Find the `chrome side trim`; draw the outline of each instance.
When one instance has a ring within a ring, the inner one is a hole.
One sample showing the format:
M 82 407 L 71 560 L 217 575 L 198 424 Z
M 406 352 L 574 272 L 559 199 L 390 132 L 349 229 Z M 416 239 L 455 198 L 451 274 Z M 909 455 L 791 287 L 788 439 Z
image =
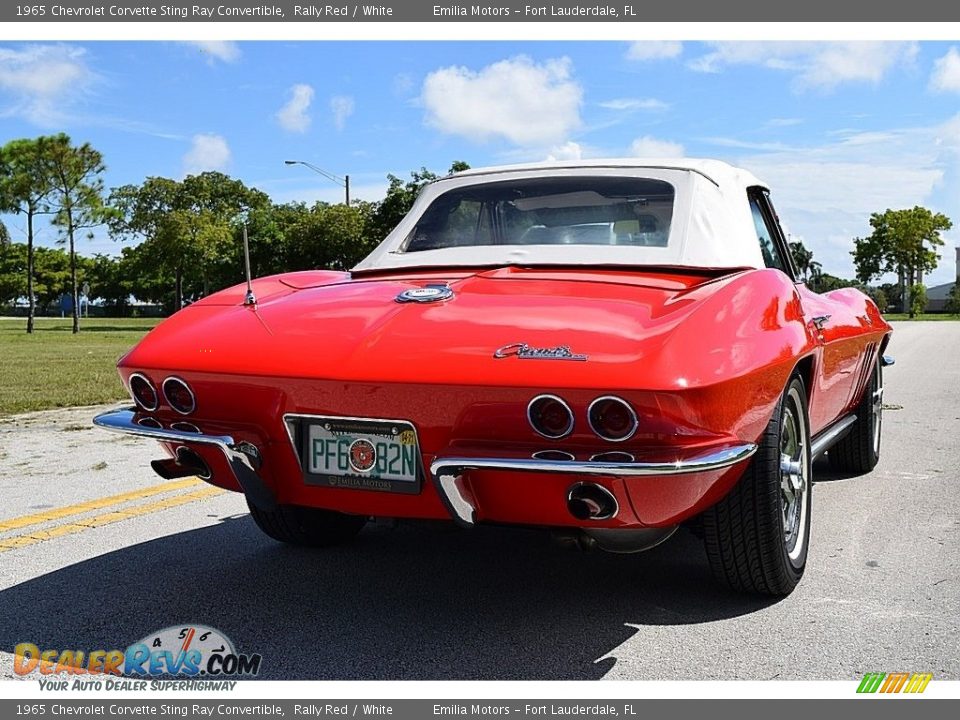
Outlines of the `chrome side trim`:
M 743 443 L 704 451 L 686 458 L 671 462 L 633 462 L 629 463 L 582 461 L 555 461 L 519 458 L 481 458 L 447 457 L 436 458 L 431 464 L 430 471 L 436 490 L 453 518 L 461 524 L 471 526 L 475 521 L 475 507 L 462 492 L 458 482 L 467 470 L 493 470 L 527 472 L 554 473 L 561 475 L 623 477 L 665 476 L 703 472 L 726 468 L 748 459 L 756 452 L 757 446 L 752 443 Z
M 811 442 L 811 460 L 815 459 L 826 451 L 837 441 L 842 437 L 845 433 L 856 421 L 856 416 L 852 414 L 841 419 L 828 428 L 817 435 Z
M 231 436 L 220 436 L 144 426 L 134 421 L 136 410 L 131 408 L 104 412 L 93 419 L 94 425 L 109 431 L 147 438 L 163 442 L 213 446 L 218 448 L 224 455 L 236 479 L 251 502 L 265 510 L 270 510 L 276 507 L 276 499 L 272 491 L 263 481 L 254 469 L 249 457 L 240 450 L 238 445 Z

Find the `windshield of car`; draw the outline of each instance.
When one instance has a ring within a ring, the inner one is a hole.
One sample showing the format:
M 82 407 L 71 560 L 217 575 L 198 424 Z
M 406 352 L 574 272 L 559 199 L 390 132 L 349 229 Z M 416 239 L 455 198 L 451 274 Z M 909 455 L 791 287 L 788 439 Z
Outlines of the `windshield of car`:
M 401 247 L 400 252 L 412 252 L 458 247 L 501 245 L 615 245 L 667 247 L 674 202 L 674 187 L 663 180 L 632 177 L 577 177 L 532 178 L 476 184 L 448 191 L 435 199 L 421 216 Z

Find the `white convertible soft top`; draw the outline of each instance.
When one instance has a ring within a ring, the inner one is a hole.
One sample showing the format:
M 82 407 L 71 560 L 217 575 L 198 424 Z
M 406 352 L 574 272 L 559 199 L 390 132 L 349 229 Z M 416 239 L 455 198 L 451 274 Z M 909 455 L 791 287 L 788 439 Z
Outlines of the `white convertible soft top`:
M 373 252 L 353 269 L 358 271 L 396 268 L 557 265 L 578 265 L 593 266 L 616 265 L 640 266 L 647 265 L 704 268 L 763 268 L 764 264 L 747 196 L 747 188 L 767 186 L 748 172 L 716 160 L 694 159 L 649 159 L 620 159 L 543 163 L 472 169 L 445 177 L 429 184 L 424 188 L 410 212 Z M 403 243 L 427 208 L 438 196 L 452 189 L 506 180 L 534 179 L 544 177 L 639 177 L 666 181 L 674 187 L 675 197 L 669 239 L 665 247 L 624 245 L 512 245 L 483 245 L 450 247 L 410 252 L 402 252 Z

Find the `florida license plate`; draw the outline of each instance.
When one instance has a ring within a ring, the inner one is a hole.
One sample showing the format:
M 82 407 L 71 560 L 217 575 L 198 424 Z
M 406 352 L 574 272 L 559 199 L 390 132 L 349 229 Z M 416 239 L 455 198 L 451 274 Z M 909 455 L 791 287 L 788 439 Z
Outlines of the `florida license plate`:
M 418 493 L 422 474 L 416 433 L 410 422 L 361 420 L 337 418 L 310 419 L 304 428 L 303 457 L 306 484 L 403 493 Z

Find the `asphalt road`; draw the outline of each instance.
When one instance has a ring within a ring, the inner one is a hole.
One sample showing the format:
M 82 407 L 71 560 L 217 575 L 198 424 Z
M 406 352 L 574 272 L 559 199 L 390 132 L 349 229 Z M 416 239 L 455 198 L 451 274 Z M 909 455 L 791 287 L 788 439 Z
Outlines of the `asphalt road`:
M 215 627 L 231 637 L 239 650 L 263 655 L 262 678 L 277 679 L 856 679 L 871 671 L 926 671 L 941 679 L 960 679 L 960 323 L 897 323 L 891 350 L 898 363 L 888 370 L 882 460 L 869 476 L 842 478 L 817 465 L 812 544 L 806 577 L 793 595 L 777 603 L 728 593 L 714 586 L 699 541 L 685 532 L 645 555 L 619 556 L 562 550 L 540 532 L 495 527 L 464 531 L 439 523 L 367 528 L 354 544 L 330 550 L 310 551 L 280 546 L 259 534 L 239 497 L 194 484 L 164 489 L 146 465 L 157 453 L 151 443 L 112 436 L 87 427 L 94 408 L 36 414 L 0 421 L 0 649 L 0 677 L 13 677 L 10 650 L 26 640 L 45 648 L 119 649 L 163 627 L 192 621 Z

